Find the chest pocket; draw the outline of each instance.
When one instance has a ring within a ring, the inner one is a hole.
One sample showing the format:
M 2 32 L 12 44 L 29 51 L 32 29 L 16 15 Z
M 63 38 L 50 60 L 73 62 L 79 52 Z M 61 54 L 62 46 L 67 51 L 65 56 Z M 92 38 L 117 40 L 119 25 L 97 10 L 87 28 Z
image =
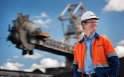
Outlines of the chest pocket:
M 104 45 L 101 43 L 96 43 L 95 49 L 96 47 L 97 52 L 104 52 Z
M 97 51 L 104 52 L 104 46 L 102 44 L 98 44 L 97 46 L 96 44 L 96 49 Z
M 106 62 L 106 58 L 104 46 L 102 43 L 97 43 L 95 46 L 95 55 L 97 55 L 97 61 L 101 63 L 102 62 Z

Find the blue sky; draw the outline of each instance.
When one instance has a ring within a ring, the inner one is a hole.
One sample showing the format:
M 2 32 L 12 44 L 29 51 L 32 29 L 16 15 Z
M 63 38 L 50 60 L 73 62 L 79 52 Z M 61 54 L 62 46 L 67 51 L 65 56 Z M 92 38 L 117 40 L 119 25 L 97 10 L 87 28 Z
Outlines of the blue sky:
M 116 50 L 121 54 L 120 52 L 124 52 L 121 50 L 124 49 L 124 5 L 124 1 L 122 0 L 0 0 L 0 30 L 0 53 L 1 51 L 0 58 L 0 66 L 1 68 L 5 68 L 19 70 L 30 70 L 36 68 L 45 67 L 51 67 L 49 66 L 57 67 L 53 65 L 62 66 L 64 66 L 65 57 L 59 56 L 49 53 L 36 50 L 35 51 L 33 56 L 22 56 L 21 54 L 21 50 L 15 48 L 15 46 L 10 42 L 5 40 L 8 35 L 8 25 L 11 24 L 12 26 L 12 20 L 16 19 L 16 14 L 19 13 L 27 14 L 31 17 L 29 19 L 33 21 L 37 20 L 37 17 L 41 17 L 39 21 L 41 22 L 42 26 L 39 26 L 46 31 L 50 32 L 50 34 L 54 39 L 58 40 L 62 40 L 63 36 L 61 24 L 59 20 L 58 21 L 58 17 L 68 3 L 78 3 L 81 1 L 85 9 L 88 10 L 92 11 L 100 18 L 97 32 L 101 34 L 105 34 L 112 42 L 115 47 Z M 53 62 L 51 65 L 47 65 L 44 63 L 48 63 L 52 61 Z M 11 67 L 11 68 L 8 67 L 12 66 Z M 42 71 L 43 68 L 41 68 Z

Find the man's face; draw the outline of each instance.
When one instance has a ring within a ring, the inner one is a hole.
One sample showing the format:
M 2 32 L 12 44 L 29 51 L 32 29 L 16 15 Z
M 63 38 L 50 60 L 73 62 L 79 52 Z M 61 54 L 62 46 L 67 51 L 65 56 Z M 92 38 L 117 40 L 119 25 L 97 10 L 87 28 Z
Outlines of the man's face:
M 85 23 L 83 23 L 84 30 L 86 31 L 89 30 L 87 31 L 91 31 L 95 32 L 97 28 L 98 22 L 97 21 L 99 20 L 95 19 L 89 19 L 91 20 L 86 20 Z

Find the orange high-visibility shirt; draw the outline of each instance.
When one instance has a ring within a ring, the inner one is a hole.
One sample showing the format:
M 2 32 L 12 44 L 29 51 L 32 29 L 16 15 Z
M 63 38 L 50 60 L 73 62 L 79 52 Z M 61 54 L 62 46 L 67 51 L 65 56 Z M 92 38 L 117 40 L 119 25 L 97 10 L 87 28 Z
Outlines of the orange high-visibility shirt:
M 93 65 L 94 63 L 94 68 L 101 67 L 108 67 L 109 66 L 108 63 L 107 58 L 113 56 L 117 56 L 117 54 L 115 52 L 114 47 L 113 47 L 111 42 L 106 37 L 101 35 L 95 34 L 94 43 L 93 41 L 92 48 L 92 54 L 91 52 L 92 56 L 91 54 Z M 77 63 L 78 65 L 78 69 L 83 71 L 84 66 L 84 62 L 86 53 L 86 47 L 84 42 L 83 39 L 81 41 L 75 44 L 74 51 L 74 63 Z

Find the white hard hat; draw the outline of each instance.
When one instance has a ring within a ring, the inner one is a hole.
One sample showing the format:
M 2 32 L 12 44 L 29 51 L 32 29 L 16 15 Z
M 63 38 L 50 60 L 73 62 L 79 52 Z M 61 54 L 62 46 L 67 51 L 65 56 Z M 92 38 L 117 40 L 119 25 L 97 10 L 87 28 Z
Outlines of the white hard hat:
M 81 17 L 81 21 L 85 21 L 86 20 L 96 18 L 94 19 L 99 19 L 94 13 L 90 11 L 86 11 Z

